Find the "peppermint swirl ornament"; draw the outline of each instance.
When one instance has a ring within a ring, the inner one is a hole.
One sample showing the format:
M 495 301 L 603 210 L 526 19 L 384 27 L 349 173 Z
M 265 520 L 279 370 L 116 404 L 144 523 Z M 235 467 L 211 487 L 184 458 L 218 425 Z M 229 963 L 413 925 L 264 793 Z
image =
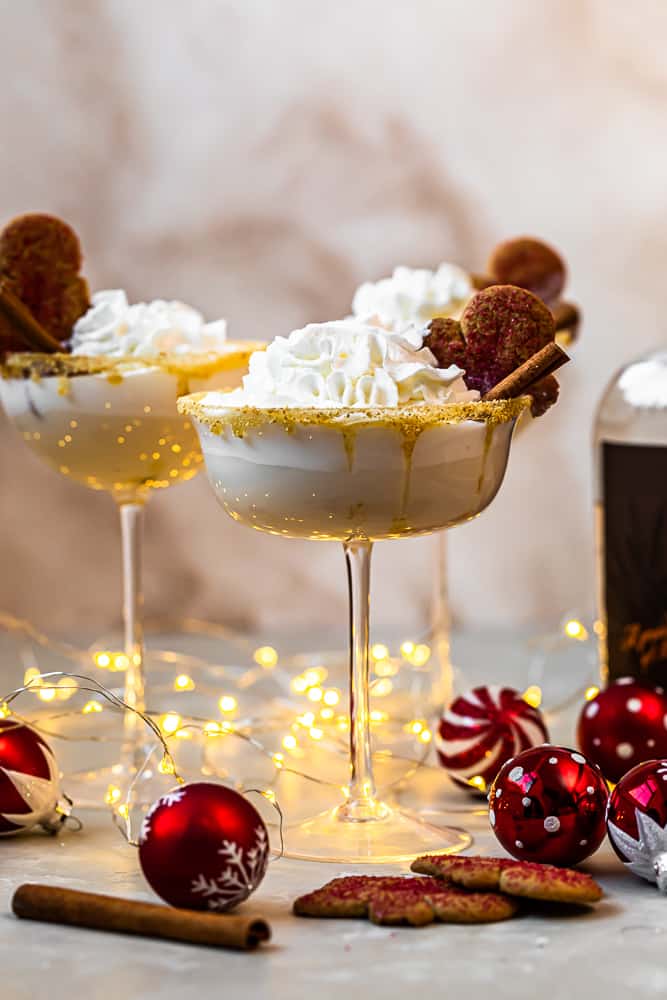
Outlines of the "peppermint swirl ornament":
M 41 735 L 33 728 L 20 720 L 11 717 L 0 720 L 0 836 L 10 836 L 40 825 L 51 833 L 58 829 L 70 811 L 70 803 L 61 797 L 58 765 L 51 749 Z
M 435 740 L 439 761 L 453 780 L 470 791 L 485 794 L 504 762 L 522 751 L 549 740 L 546 724 L 540 711 L 527 703 L 517 690 L 497 685 L 476 687 L 457 697 L 443 714 Z

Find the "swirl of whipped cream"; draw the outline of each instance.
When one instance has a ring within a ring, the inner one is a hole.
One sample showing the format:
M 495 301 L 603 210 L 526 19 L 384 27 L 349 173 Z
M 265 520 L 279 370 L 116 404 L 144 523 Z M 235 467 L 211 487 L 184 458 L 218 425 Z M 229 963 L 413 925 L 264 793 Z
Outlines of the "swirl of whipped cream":
M 252 354 L 242 388 L 226 393 L 208 393 L 201 402 L 206 408 L 249 406 L 261 408 L 296 407 L 338 408 L 343 407 L 392 407 L 418 403 L 441 404 L 478 400 L 479 393 L 467 390 L 459 367 L 438 368 L 434 355 L 423 343 L 424 331 L 412 327 L 399 334 L 352 319 L 309 325 L 285 337 L 277 337 L 266 350 Z
M 146 303 L 129 304 L 125 292 L 121 290 L 109 290 L 96 293 L 88 310 L 75 324 L 70 344 L 73 355 L 152 358 L 164 354 L 181 355 L 195 353 L 216 352 L 224 349 L 226 340 L 226 321 L 221 319 L 207 324 L 199 312 L 182 302 L 158 300 Z
M 397 267 L 390 278 L 364 283 L 357 289 L 353 299 L 352 309 L 355 316 L 375 321 L 388 328 L 400 331 L 410 324 L 424 325 L 435 317 L 450 316 L 458 317 L 474 290 L 470 277 L 463 269 L 444 262 L 436 271 Z

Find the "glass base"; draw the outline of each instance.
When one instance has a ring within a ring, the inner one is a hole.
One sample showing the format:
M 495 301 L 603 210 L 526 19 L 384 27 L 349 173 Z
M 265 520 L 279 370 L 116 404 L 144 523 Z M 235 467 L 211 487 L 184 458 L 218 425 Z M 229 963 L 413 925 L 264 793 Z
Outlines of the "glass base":
M 464 850 L 472 844 L 473 837 L 463 829 L 447 825 L 445 814 L 434 810 L 419 812 L 387 806 L 383 819 L 358 822 L 342 819 L 339 809 L 329 810 L 294 826 L 286 826 L 283 831 L 285 857 L 320 862 L 380 864 L 410 861 L 420 854 L 453 854 Z
M 67 772 L 63 779 L 63 787 L 74 803 L 74 808 L 108 810 L 119 805 L 127 800 L 129 788 L 132 784 L 131 802 L 133 806 L 149 806 L 164 792 L 165 778 L 157 773 L 155 767 L 146 768 L 136 779 L 136 772 L 121 762 L 112 765 L 84 771 Z

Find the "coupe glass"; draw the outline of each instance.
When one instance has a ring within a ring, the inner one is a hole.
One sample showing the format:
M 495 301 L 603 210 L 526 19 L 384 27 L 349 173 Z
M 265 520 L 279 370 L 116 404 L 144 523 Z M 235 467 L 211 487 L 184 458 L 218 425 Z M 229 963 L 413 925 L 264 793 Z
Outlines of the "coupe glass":
M 122 549 L 122 611 L 125 661 L 124 700 L 129 706 L 144 712 L 146 695 L 142 617 L 142 531 L 145 503 L 152 492 L 194 478 L 203 463 L 197 435 L 189 420 L 178 415 L 175 399 L 186 390 L 236 387 L 246 370 L 248 357 L 260 344 L 230 343 L 224 353 L 163 357 L 142 361 L 132 358 L 90 358 L 72 355 L 31 353 L 10 355 L 1 368 L 0 399 L 8 416 L 29 446 L 62 475 L 91 488 L 111 495 L 120 513 Z M 125 787 L 146 761 L 145 728 L 136 714 L 126 712 L 121 757 L 111 768 L 84 773 L 89 782 L 77 799 L 99 805 L 107 783 Z
M 529 401 L 525 399 L 499 402 L 357 410 L 225 408 L 212 417 L 197 394 L 179 400 L 179 411 L 196 424 L 210 481 L 220 505 L 235 520 L 261 531 L 284 536 L 343 543 L 349 592 L 349 717 L 349 780 L 343 794 L 324 811 L 298 824 L 287 823 L 285 835 L 286 854 L 303 859 L 352 862 L 385 862 L 403 860 L 425 852 L 455 852 L 469 845 L 471 839 L 464 831 L 446 826 L 446 816 L 431 808 L 427 813 L 412 812 L 380 799 L 376 792 L 371 748 L 369 698 L 369 638 L 370 560 L 375 540 L 406 538 L 455 526 L 478 515 L 494 499 L 504 477 L 515 421 Z

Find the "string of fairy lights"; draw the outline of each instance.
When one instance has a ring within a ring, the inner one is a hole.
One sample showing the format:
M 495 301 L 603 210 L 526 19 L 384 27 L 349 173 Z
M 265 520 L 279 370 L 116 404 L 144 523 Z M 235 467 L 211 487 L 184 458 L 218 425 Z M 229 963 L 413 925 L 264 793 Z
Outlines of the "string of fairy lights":
M 157 768 L 160 774 L 177 775 L 170 748 L 181 742 L 234 736 L 271 764 L 272 776 L 261 793 L 270 801 L 277 801 L 273 785 L 282 771 L 321 785 L 337 784 L 318 774 L 309 772 L 302 763 L 311 747 L 320 745 L 329 753 L 346 760 L 349 723 L 343 690 L 330 681 L 330 670 L 322 664 L 304 665 L 304 656 L 282 654 L 272 645 L 253 646 L 247 637 L 216 625 L 189 620 L 180 624 L 179 633 L 229 639 L 237 647 L 239 665 L 233 669 L 199 656 L 172 649 L 149 650 L 148 661 L 158 665 L 168 679 L 163 688 L 172 692 L 174 704 L 159 712 L 148 710 L 145 717 L 165 749 Z M 81 649 L 47 637 L 28 622 L 0 612 L 0 629 L 18 640 L 23 671 L 21 690 L 42 703 L 38 719 L 26 719 L 47 735 L 66 739 L 118 743 L 121 738 L 97 733 L 93 736 L 67 733 L 67 724 L 73 717 L 97 715 L 108 710 L 125 711 L 123 701 L 115 695 L 107 697 L 108 688 L 87 674 L 92 669 L 107 676 L 124 674 L 130 664 L 126 653 L 110 648 Z M 432 724 L 426 715 L 403 715 L 389 704 L 403 669 L 425 670 L 435 656 L 430 643 L 405 639 L 393 653 L 385 642 L 371 646 L 371 728 L 393 734 L 395 748 L 383 751 L 402 763 L 401 782 L 427 764 L 433 737 Z M 578 617 L 567 617 L 557 632 L 533 641 L 540 655 L 567 644 L 588 642 L 591 633 Z M 267 678 L 275 682 L 271 698 L 272 729 L 265 734 L 265 711 L 256 717 L 243 706 L 247 693 L 260 691 Z M 547 715 L 555 715 L 585 697 L 593 698 L 599 689 L 587 679 L 558 704 L 546 706 Z M 67 659 L 77 668 L 71 673 L 41 672 L 37 648 Z M 104 794 L 104 803 L 126 821 L 128 810 L 125 790 L 111 781 Z M 202 697 L 211 714 L 192 714 L 178 704 L 181 695 L 195 693 Z M 522 693 L 530 705 L 544 708 L 542 686 L 532 682 Z M 0 703 L 0 718 L 10 715 L 9 704 Z M 469 783 L 479 788 L 476 776 Z M 53 714 L 42 711 L 52 705 Z

